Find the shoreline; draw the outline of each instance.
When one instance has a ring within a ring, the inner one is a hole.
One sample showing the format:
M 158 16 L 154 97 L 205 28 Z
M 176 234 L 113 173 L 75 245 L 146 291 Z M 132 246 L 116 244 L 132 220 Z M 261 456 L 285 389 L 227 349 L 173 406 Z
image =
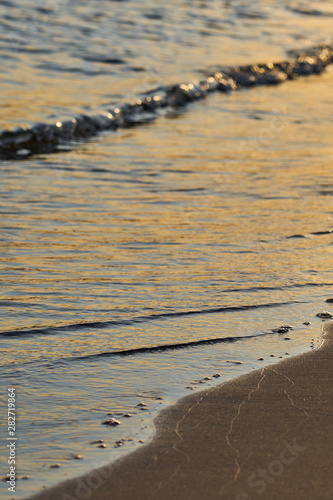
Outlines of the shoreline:
M 321 347 L 313 351 L 286 359 L 201 392 L 186 396 L 160 413 L 155 421 L 156 433 L 152 442 L 109 465 L 95 470 L 79 478 L 69 480 L 31 496 L 31 500 L 109 499 L 111 494 L 112 499 L 191 499 L 214 498 L 243 500 L 259 498 L 278 499 L 331 499 L 333 494 L 333 485 L 331 480 L 333 436 L 331 425 L 332 418 L 333 396 L 330 384 L 333 380 L 331 366 L 333 355 L 333 322 L 325 323 L 326 329 Z

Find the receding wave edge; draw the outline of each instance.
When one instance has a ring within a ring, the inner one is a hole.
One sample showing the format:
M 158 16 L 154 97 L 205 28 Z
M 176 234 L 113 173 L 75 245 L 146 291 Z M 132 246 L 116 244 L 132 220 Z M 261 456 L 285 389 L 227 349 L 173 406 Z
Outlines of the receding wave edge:
M 176 318 L 194 315 L 220 313 L 244 311 L 254 309 L 281 307 L 287 305 L 298 303 L 305 303 L 302 301 L 290 301 L 288 302 L 268 303 L 264 304 L 237 306 L 222 307 L 198 310 L 182 311 L 142 316 L 138 316 L 130 319 L 110 320 L 86 322 L 72 324 L 57 326 L 49 326 L 20 330 L 4 331 L 0 332 L 0 337 L 15 337 L 33 335 L 41 335 L 54 334 L 69 331 L 76 331 L 88 328 L 93 328 L 97 329 L 115 326 L 128 325 L 150 321 Z

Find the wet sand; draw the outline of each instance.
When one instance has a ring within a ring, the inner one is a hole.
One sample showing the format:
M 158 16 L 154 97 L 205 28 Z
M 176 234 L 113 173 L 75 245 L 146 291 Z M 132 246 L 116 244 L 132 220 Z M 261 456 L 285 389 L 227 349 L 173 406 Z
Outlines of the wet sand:
M 110 499 L 128 500 L 153 499 L 165 500 L 228 499 L 242 500 L 259 498 L 272 499 L 333 499 L 332 471 L 333 467 L 333 393 L 332 389 L 333 335 L 333 322 L 325 324 L 326 333 L 321 348 L 309 353 L 285 360 L 208 390 L 185 397 L 175 405 L 163 411 L 156 420 L 157 434 L 151 443 L 111 465 L 94 471 L 83 477 L 62 483 L 31 498 L 52 500 L 89 499 L 103 500 Z

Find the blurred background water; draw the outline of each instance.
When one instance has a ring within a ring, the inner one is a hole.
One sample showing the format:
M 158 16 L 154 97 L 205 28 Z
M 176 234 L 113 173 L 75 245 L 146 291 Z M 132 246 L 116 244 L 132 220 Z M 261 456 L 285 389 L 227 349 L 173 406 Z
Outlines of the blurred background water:
M 79 144 L 71 151 L 39 156 L 19 162 L 1 162 L 1 275 L 0 320 L 2 397 L 10 385 L 17 389 L 19 476 L 31 477 L 18 483 L 18 499 L 42 488 L 109 462 L 151 438 L 156 411 L 184 395 L 317 346 L 322 322 L 314 315 L 329 306 L 324 302 L 333 291 L 332 248 L 332 69 L 322 75 L 228 95 L 215 94 L 182 110 L 168 110 L 153 124 L 112 133 Z M 87 2 L 7 0 L 0 5 L 0 52 L 2 59 L 0 129 L 98 111 L 160 85 L 199 79 L 203 71 L 223 65 L 284 60 L 286 51 L 331 41 L 333 7 L 329 1 L 168 1 L 91 1 Z M 115 428 L 100 425 L 110 414 L 123 423 Z M 271 331 L 289 323 L 294 329 L 282 335 Z M 90 442 L 103 438 L 107 447 L 103 450 Z M 212 345 L 200 341 L 222 339 Z M 122 447 L 115 442 L 125 438 Z

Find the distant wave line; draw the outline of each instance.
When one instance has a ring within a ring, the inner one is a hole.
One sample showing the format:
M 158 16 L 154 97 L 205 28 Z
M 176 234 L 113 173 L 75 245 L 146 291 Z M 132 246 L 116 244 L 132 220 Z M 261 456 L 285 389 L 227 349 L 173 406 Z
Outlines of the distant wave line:
M 133 349 L 105 352 L 81 356 L 70 358 L 70 361 L 77 361 L 105 357 L 114 357 L 118 356 L 122 357 L 140 354 L 160 352 L 183 349 L 192 347 L 196 347 L 208 345 L 212 345 L 222 343 L 228 343 L 270 335 L 277 333 L 278 332 L 267 332 L 262 334 L 243 336 L 231 337 L 227 337 L 208 339 L 172 344 L 167 344 L 155 346 L 135 348 Z
M 288 290 L 288 289 L 308 287 L 328 287 L 333 286 L 333 283 L 318 283 L 311 282 L 307 283 L 295 283 L 287 285 L 273 286 L 254 286 L 243 288 L 232 288 L 220 289 L 219 292 L 221 294 L 229 294 L 242 292 L 265 291 Z M 23 308 L 25 307 L 30 308 L 39 307 L 43 307 L 43 304 L 39 303 L 30 303 L 22 301 L 18 302 L 10 299 L 8 300 L 0 300 L 0 307 L 18 307 Z M 48 304 L 48 308 L 53 310 L 60 311 L 69 311 L 65 306 L 55 306 L 53 307 Z M 110 281 L 114 284 L 125 284 L 129 286 L 133 286 L 133 283 L 122 283 L 124 282 L 117 283 Z M 220 286 L 220 284 L 212 282 L 212 286 Z M 105 312 L 105 310 L 101 310 L 101 312 Z M 70 310 L 73 311 L 72 307 Z M 77 311 L 79 309 L 74 309 Z
M 21 330 L 4 331 L 0 333 L 0 337 L 13 337 L 33 335 L 40 335 L 55 334 L 64 331 L 75 331 L 87 328 L 104 328 L 109 326 L 128 325 L 150 321 L 196 315 L 245 311 L 254 309 L 279 307 L 299 303 L 307 303 L 303 301 L 290 301 L 288 302 L 271 303 L 263 304 L 238 306 L 220 307 L 208 309 L 184 311 L 165 313 L 136 317 L 126 320 L 113 320 L 86 322 L 57 326 L 50 326 L 46 327 Z

